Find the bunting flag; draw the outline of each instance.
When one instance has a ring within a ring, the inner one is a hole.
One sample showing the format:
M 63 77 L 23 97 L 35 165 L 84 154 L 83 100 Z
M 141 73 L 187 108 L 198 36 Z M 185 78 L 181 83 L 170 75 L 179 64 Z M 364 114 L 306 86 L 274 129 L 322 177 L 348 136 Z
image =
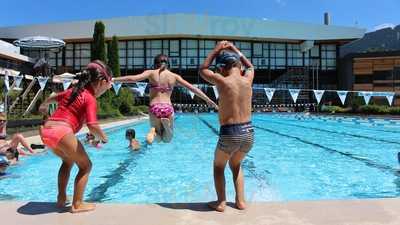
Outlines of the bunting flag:
M 347 97 L 348 91 L 337 91 L 337 95 L 338 95 L 341 101 L 342 105 L 344 105 Z
M 147 83 L 143 82 L 138 82 L 136 83 L 138 87 L 137 90 L 139 91 L 140 95 L 140 96 L 144 96 L 145 90 L 147 86 Z
M 193 99 L 195 95 L 192 91 L 188 90 L 188 93 L 191 97 Z
M 393 100 L 395 93 L 394 92 L 390 92 L 384 97 L 386 97 L 388 101 L 390 106 L 392 106 L 393 102 Z
M 64 90 L 68 89 L 72 82 L 72 79 L 63 79 L 62 82 L 63 86 L 63 90 Z
M 295 104 L 297 101 L 297 99 L 299 94 L 301 90 L 299 89 L 289 89 L 289 92 Z
M 322 98 L 325 91 L 326 90 L 313 90 L 316 100 L 317 98 L 317 103 L 319 104 Z
M 275 91 L 275 88 L 264 88 L 264 90 L 268 99 L 269 103 L 271 101 Z
M 37 76 L 37 79 L 39 83 L 41 90 L 45 90 L 44 89 L 48 80 L 48 77 L 43 77 L 39 76 L 38 78 Z
M 364 98 L 365 104 L 367 104 L 368 106 L 371 96 L 372 98 L 372 92 L 367 92 L 363 91 L 365 92 L 359 92 L 359 96 L 362 96 Z
M 219 94 L 216 86 L 212 86 L 216 99 L 220 98 L 219 97 Z
M 192 91 L 188 90 L 188 92 L 192 99 L 193 99 L 195 95 Z M 193 84 L 194 87 L 199 88 L 199 85 L 195 84 Z
M 8 92 L 10 88 L 9 82 L 8 71 L 5 75 L 4 79 L 4 83 L 6 88 L 6 92 Z
M 19 75 L 14 77 L 15 85 L 16 88 L 19 88 L 23 78 L 23 76 Z
M 112 86 L 116 95 L 120 94 L 119 93 L 119 91 L 122 85 L 122 83 L 112 83 Z

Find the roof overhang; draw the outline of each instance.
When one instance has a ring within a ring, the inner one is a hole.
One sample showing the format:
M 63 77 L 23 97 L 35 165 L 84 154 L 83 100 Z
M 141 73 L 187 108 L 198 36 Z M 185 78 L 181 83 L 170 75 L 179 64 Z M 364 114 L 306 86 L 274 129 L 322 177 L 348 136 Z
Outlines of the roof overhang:
M 25 62 L 34 63 L 35 61 L 35 60 L 27 56 L 11 52 L 5 51 L 0 49 L 0 58 L 24 63 Z
M 291 22 L 284 22 L 267 20 L 230 17 L 224 17 L 204 15 L 178 14 L 172 15 L 142 16 L 127 17 L 107 19 L 102 20 L 106 27 L 106 32 L 105 36 L 109 38 L 114 35 L 118 36 L 121 39 L 171 38 L 175 37 L 202 38 L 206 39 L 211 38 L 221 39 L 266 40 L 304 41 L 305 40 L 325 41 L 334 40 L 352 40 L 362 38 L 366 30 L 358 28 L 327 25 L 322 25 Z M 65 40 L 91 40 L 96 20 L 89 20 L 85 21 L 80 21 L 39 25 L 35 25 L 11 27 L 0 28 L 0 38 L 18 39 L 23 37 L 40 35 L 56 37 Z

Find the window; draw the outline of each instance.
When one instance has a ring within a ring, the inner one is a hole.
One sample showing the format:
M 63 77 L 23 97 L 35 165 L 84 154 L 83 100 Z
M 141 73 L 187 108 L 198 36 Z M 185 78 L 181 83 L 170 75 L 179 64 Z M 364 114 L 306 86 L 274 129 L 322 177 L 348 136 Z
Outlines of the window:
M 198 66 L 198 40 L 181 40 L 181 67 L 184 68 L 197 68 Z
M 267 69 L 269 64 L 269 44 L 267 43 L 253 43 L 253 54 L 251 59 L 253 64 L 256 69 Z
M 145 56 L 144 51 L 145 53 L 144 46 L 144 41 L 128 41 L 126 42 L 127 46 L 127 52 L 126 50 L 127 57 L 126 55 L 127 61 L 127 68 L 130 69 L 140 69 L 145 68 Z M 120 59 L 123 60 L 121 56 L 120 54 Z
M 299 44 L 288 44 L 287 47 L 287 52 L 288 66 L 303 66 L 303 54 L 301 53 L 300 46 Z
M 90 43 L 75 43 L 74 46 L 73 53 L 75 57 L 74 58 L 74 69 L 77 70 L 81 70 L 85 68 L 86 66 L 90 61 L 91 55 L 90 48 Z M 69 55 L 73 54 L 72 53 L 69 49 L 68 54 Z M 67 55 L 66 56 L 68 59 Z
M 321 69 L 324 70 L 335 70 L 336 68 L 336 45 L 322 45 L 321 48 Z
M 147 40 L 146 43 L 146 66 L 149 68 L 154 66 L 154 57 L 162 53 L 162 40 Z
M 212 40 L 200 40 L 199 43 L 199 58 L 200 56 L 199 63 L 202 64 L 203 64 L 205 60 L 208 55 L 214 48 L 216 44 L 216 41 Z
M 270 61 L 271 67 L 271 69 L 285 69 L 286 67 L 286 48 L 285 44 L 279 43 L 271 43 L 270 46 L 270 57 L 271 63 Z

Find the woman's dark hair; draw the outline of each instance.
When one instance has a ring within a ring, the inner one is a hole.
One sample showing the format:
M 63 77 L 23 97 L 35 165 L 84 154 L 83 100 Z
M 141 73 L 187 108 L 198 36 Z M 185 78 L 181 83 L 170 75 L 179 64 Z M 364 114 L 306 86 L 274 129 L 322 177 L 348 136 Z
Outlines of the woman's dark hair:
M 158 54 L 160 55 L 155 56 L 154 61 L 154 68 L 158 69 L 159 67 L 162 70 L 166 69 L 167 67 L 168 69 L 169 63 L 168 56 L 163 54 Z
M 127 129 L 126 132 L 126 139 L 130 140 L 135 138 L 135 130 L 133 129 Z
M 68 101 L 67 106 L 68 106 L 73 103 L 78 96 L 82 91 L 84 89 L 90 84 L 93 82 L 100 80 L 106 80 L 111 81 L 112 77 L 112 72 L 111 70 L 106 64 L 99 60 L 95 60 L 90 63 L 87 66 L 80 74 L 75 77 L 78 79 L 78 83 L 73 87 L 72 93 Z

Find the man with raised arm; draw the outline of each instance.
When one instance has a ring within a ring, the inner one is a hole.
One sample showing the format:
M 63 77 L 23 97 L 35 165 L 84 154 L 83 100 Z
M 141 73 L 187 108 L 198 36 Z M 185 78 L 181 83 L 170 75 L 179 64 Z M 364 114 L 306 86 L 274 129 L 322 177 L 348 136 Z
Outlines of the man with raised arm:
M 251 112 L 252 86 L 254 75 L 254 68 L 250 61 L 231 43 L 227 41 L 220 41 L 201 66 L 199 72 L 203 79 L 216 86 L 219 93 L 219 103 L 218 101 L 220 129 L 219 138 L 215 153 L 214 164 L 214 179 L 215 187 L 218 199 L 214 202 L 209 203 L 209 206 L 218 211 L 223 212 L 226 205 L 225 182 L 224 170 L 228 160 L 233 176 L 233 180 L 236 193 L 235 204 L 238 209 L 245 209 L 246 206 L 244 194 L 244 180 L 241 165 L 242 161 L 253 145 L 254 133 L 251 123 Z M 212 72 L 209 67 L 215 58 L 216 60 L 217 72 Z M 241 70 L 244 65 L 245 70 Z

